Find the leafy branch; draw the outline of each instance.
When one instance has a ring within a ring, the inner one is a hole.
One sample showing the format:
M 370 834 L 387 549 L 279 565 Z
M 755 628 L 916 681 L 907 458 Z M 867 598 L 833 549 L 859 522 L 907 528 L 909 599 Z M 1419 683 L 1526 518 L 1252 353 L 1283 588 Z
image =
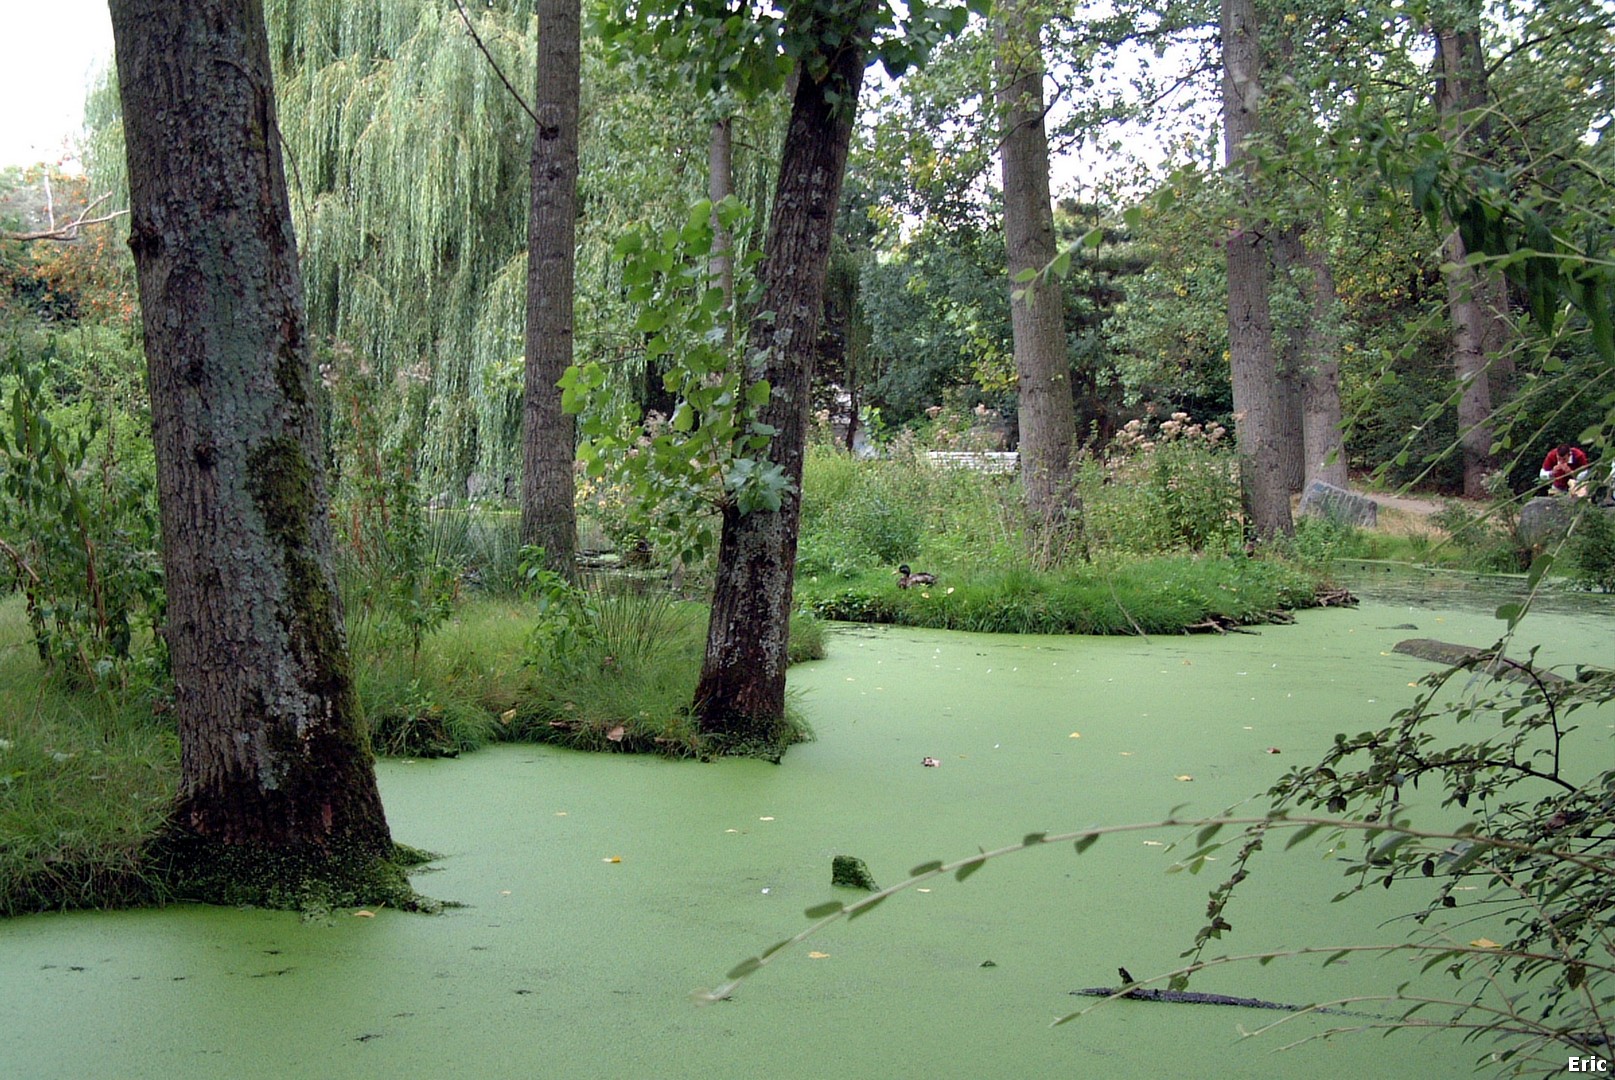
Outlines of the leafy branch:
M 1364 833 L 1370 840 L 1388 834 L 1399 845 L 1411 841 L 1437 842 L 1449 859 L 1448 874 L 1461 874 L 1474 868 L 1480 854 L 1488 850 L 1521 853 L 1538 851 L 1529 844 L 1480 833 L 1475 822 L 1451 831 L 1414 828 L 1409 824 L 1327 817 L 1292 816 L 1281 810 L 1260 816 L 1222 816 L 1198 819 L 1166 818 L 1152 822 L 1096 827 L 1065 833 L 1029 833 L 1018 842 L 946 862 L 937 860 L 911 868 L 909 877 L 849 904 L 834 900 L 805 909 L 804 916 L 815 921 L 796 934 L 735 965 L 717 987 L 696 993 L 697 1001 L 710 1002 L 730 998 L 745 981 L 785 951 L 821 933 L 835 923 L 864 916 L 891 897 L 948 874 L 962 883 L 992 860 L 1046 845 L 1071 844 L 1075 854 L 1083 854 L 1104 836 L 1182 828 L 1193 829 L 1193 850 L 1166 871 L 1199 873 L 1211 855 L 1224 845 L 1214 839 L 1226 827 L 1298 830 L 1288 846 L 1293 846 L 1324 830 Z M 1182 986 L 1191 973 L 1234 960 L 1318 953 L 1337 954 L 1336 959 L 1353 951 L 1393 951 L 1428 950 L 1433 946 L 1406 943 L 1396 945 L 1349 947 L 1341 949 L 1312 948 L 1195 962 L 1177 971 L 1132 985 L 1169 979 Z M 1560 848 L 1546 854 L 1589 872 L 1607 874 L 1615 870 L 1615 855 L 1590 855 Z M 1442 957 L 1471 952 L 1497 956 L 1497 950 L 1480 947 L 1442 946 Z M 1522 952 L 1511 954 L 1523 959 L 1553 960 L 1554 955 Z M 1588 970 L 1615 975 L 1615 968 L 1595 963 Z

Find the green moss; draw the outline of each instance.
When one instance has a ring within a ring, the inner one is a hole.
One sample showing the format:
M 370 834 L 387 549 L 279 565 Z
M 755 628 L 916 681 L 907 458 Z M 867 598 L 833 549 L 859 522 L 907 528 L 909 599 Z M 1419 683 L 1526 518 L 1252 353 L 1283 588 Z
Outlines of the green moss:
M 174 827 L 155 839 L 146 850 L 145 861 L 149 874 L 159 882 L 167 898 L 232 906 L 246 905 L 318 914 L 338 907 L 391 907 L 408 911 L 437 912 L 442 903 L 419 895 L 408 882 L 407 869 L 429 860 L 431 854 L 403 845 L 392 845 L 385 854 L 363 849 L 325 849 L 310 845 L 288 850 L 248 844 L 228 844 Z
M 248 457 L 247 489 L 263 520 L 267 538 L 275 546 L 287 578 L 287 592 L 282 618 L 292 649 L 314 678 L 308 688 L 345 698 L 339 711 L 344 715 L 359 716 L 347 648 L 341 634 L 334 579 L 323 568 L 311 543 L 310 526 L 318 512 L 316 478 L 306 448 L 288 435 L 263 441 Z

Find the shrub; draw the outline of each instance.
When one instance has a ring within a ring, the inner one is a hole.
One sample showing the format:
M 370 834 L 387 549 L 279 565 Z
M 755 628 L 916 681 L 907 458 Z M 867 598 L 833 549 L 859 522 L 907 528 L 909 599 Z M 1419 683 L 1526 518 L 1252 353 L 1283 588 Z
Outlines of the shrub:
M 1222 425 L 1196 423 L 1181 410 L 1157 426 L 1143 420 L 1130 421 L 1119 433 L 1105 461 L 1084 464 L 1078 471 L 1090 539 L 1096 547 L 1134 555 L 1185 549 L 1192 552 L 1233 550 L 1243 542 L 1237 462 Z
M 13 383 L 7 410 L 9 424 L 0 431 L 0 550 L 11 564 L 14 584 L 23 591 L 35 649 L 46 667 L 76 685 L 99 689 L 128 689 L 132 672 L 142 669 L 149 683 L 166 683 L 167 657 L 160 634 L 138 634 L 141 627 L 160 627 L 166 604 L 158 548 L 158 522 L 152 477 L 144 470 L 126 468 L 116 434 L 121 426 L 106 423 L 98 408 L 90 407 L 76 430 L 54 421 L 42 374 L 14 343 L 10 358 Z
M 1615 522 L 1610 511 L 1600 507 L 1588 506 L 1583 510 L 1570 546 L 1572 580 L 1582 587 L 1607 593 L 1615 590 Z

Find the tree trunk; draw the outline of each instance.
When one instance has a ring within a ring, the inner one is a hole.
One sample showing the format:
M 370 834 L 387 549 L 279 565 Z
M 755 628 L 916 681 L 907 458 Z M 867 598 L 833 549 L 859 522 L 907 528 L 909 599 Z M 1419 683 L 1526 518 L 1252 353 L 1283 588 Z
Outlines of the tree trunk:
M 1458 421 L 1465 497 L 1486 498 L 1485 478 L 1496 466 L 1492 453 L 1492 380 L 1502 383 L 1513 366 L 1508 358 L 1507 291 L 1501 275 L 1465 264 L 1468 251 L 1455 228 L 1447 237 L 1443 247 L 1444 264 L 1452 267 L 1444 272 L 1452 330 L 1454 373 L 1460 387 Z M 1477 12 L 1472 12 L 1473 25 L 1460 29 L 1434 28 L 1436 101 L 1445 139 L 1455 148 L 1468 144 L 1474 153 L 1486 155 L 1490 128 L 1481 111 L 1487 104 L 1486 72 Z
M 145 335 L 168 597 L 167 621 L 182 758 L 181 788 L 171 833 L 158 849 L 184 893 L 208 900 L 289 905 L 320 896 L 331 902 L 405 901 L 413 895 L 396 867 L 352 680 L 340 597 L 335 583 L 321 436 L 297 256 L 282 169 L 262 7 L 254 0 L 111 0 L 124 117 L 131 204 L 131 235 Z
M 1246 144 L 1257 130 L 1261 94 L 1259 36 L 1253 0 L 1222 0 L 1223 106 L 1225 148 L 1229 169 L 1235 173 L 1242 204 L 1238 223 L 1227 239 L 1230 361 L 1242 486 L 1248 526 L 1260 540 L 1293 531 L 1288 488 L 1282 458 L 1283 414 L 1272 342 L 1272 326 L 1269 302 L 1270 260 L 1263 234 L 1266 226 L 1254 208 L 1255 166 Z
M 1292 355 L 1287 347 L 1275 362 L 1278 402 L 1278 416 L 1276 433 L 1278 466 L 1286 492 L 1292 494 L 1303 490 L 1305 478 L 1304 429 L 1303 403 L 1304 399 L 1303 370 L 1298 355 Z M 1276 266 L 1276 245 L 1267 245 L 1270 271 Z M 1270 275 L 1269 284 L 1270 297 L 1272 279 Z
M 733 251 L 733 237 L 719 221 L 717 206 L 733 193 L 732 117 L 727 116 L 713 121 L 709 139 L 709 199 L 714 207 L 712 215 L 713 242 L 709 268 L 712 279 L 722 291 L 726 310 L 733 316 L 734 296 Z
M 1020 462 L 1027 502 L 1035 518 L 1045 526 L 1063 530 L 1073 514 L 1080 514 L 1071 474 L 1075 417 L 1060 284 L 1036 279 L 1022 283 L 1015 279 L 1023 270 L 1043 270 L 1057 255 L 1053 226 L 1043 88 L 1044 71 L 1038 18 L 1018 3 L 1010 3 L 996 19 L 998 102 L 1006 132 L 1001 151 L 1005 239 L 1011 291 L 1024 290 L 1020 300 L 1011 300 L 1013 344 L 1017 370 Z
M 1339 315 L 1333 277 L 1325 249 L 1315 231 L 1296 226 L 1283 231 L 1274 249 L 1275 266 L 1297 289 L 1307 313 L 1304 322 L 1294 330 L 1286 346 L 1285 365 L 1296 372 L 1299 385 L 1304 472 L 1302 489 L 1318 480 L 1344 489 L 1349 479 L 1343 444 L 1339 365 Z
M 731 496 L 723 509 L 717 573 L 703 668 L 693 704 L 702 732 L 717 749 L 776 749 L 784 740 L 786 652 L 800 509 L 800 487 L 810 400 L 809 394 L 832 238 L 864 63 L 863 49 L 848 44 L 830 58 L 830 71 L 821 82 L 804 75 L 797 80 L 772 211 L 762 274 L 765 295 L 749 332 L 748 381 L 767 380 L 772 392 L 758 419 L 777 430 L 766 452 L 767 461 L 778 466 L 789 483 L 777 512 L 758 508 L 743 514 Z
M 528 245 L 529 265 L 526 321 L 521 542 L 545 548 L 547 566 L 571 579 L 576 577 L 576 524 L 574 500 L 575 419 L 563 411 L 558 383 L 573 361 L 574 273 L 578 163 L 578 125 L 580 70 L 580 0 L 539 0 L 536 8 L 539 24 L 537 80 L 534 108 L 538 116 L 531 157 L 531 196 Z

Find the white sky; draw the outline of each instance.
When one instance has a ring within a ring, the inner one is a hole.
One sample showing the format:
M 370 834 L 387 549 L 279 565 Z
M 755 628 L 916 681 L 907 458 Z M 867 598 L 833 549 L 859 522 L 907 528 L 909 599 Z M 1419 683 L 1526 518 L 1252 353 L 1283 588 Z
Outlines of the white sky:
M 59 160 L 76 141 L 82 126 L 84 100 L 92 78 L 110 63 L 113 50 L 109 11 L 105 0 L 0 0 L 0 167 Z

